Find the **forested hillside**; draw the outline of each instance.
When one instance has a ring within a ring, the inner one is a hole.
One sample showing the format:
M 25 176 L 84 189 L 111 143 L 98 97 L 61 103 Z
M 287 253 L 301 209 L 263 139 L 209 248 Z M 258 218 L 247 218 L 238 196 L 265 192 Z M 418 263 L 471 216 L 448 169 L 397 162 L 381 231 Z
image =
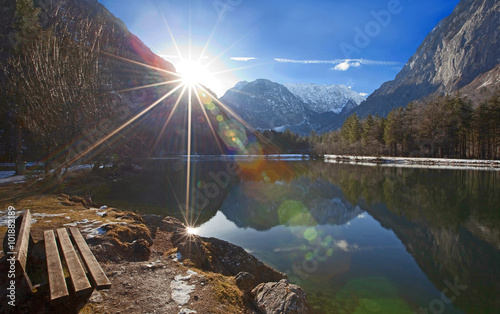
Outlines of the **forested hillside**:
M 330 154 L 379 155 L 422 157 L 469 158 L 496 159 L 500 158 L 500 92 L 474 108 L 468 100 L 459 96 L 453 96 L 440 97 L 410 104 L 405 108 L 396 108 L 391 111 L 386 118 L 369 115 L 364 119 L 360 119 L 356 114 L 351 115 L 345 122 L 340 130 L 322 135 L 314 143 L 313 151 L 317 154 L 330 153 Z

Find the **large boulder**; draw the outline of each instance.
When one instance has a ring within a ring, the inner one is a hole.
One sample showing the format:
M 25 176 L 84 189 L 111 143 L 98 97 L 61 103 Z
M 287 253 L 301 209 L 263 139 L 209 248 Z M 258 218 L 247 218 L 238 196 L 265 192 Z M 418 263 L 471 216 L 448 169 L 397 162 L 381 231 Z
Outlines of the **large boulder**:
M 182 260 L 189 260 L 195 267 L 229 276 L 235 276 L 241 273 L 247 273 L 252 275 L 251 277 L 241 274 L 241 291 L 246 292 L 261 283 L 279 281 L 286 278 L 286 275 L 271 268 L 255 257 L 247 252 L 242 248 L 238 246 L 222 240 L 214 238 L 203 238 L 195 235 L 189 234 L 186 229 L 176 229 L 172 235 L 172 244 L 181 255 Z
M 255 286 L 261 283 L 279 281 L 286 278 L 285 274 L 275 270 L 264 263 L 246 251 L 242 248 L 238 246 L 222 240 L 214 238 L 202 238 L 211 255 L 217 257 L 212 259 L 212 270 L 227 275 L 235 276 L 241 272 L 246 272 L 252 274 L 254 277 L 254 286 Z
M 151 231 L 154 236 L 158 230 L 165 232 L 173 232 L 179 230 L 185 230 L 186 226 L 182 222 L 175 218 L 170 216 L 166 217 L 161 216 L 152 214 L 146 214 L 141 216 L 147 226 Z
M 171 239 L 173 246 L 177 248 L 177 252 L 181 254 L 181 260 L 189 260 L 195 267 L 207 270 L 211 269 L 211 265 L 210 261 L 208 257 L 210 254 L 207 250 L 206 245 L 201 238 L 195 235 L 187 233 L 187 229 L 178 229 L 173 232 Z
M 255 286 L 255 276 L 247 272 L 240 272 L 235 276 L 235 280 L 236 284 L 240 290 L 245 294 L 243 295 L 250 295 L 252 290 Z
M 253 303 L 256 308 L 263 313 L 271 313 L 275 314 L 279 313 L 298 314 L 304 314 L 313 313 L 312 309 L 307 300 L 305 292 L 299 286 L 291 284 L 285 279 L 278 282 L 269 282 L 260 284 L 251 291 L 254 299 Z

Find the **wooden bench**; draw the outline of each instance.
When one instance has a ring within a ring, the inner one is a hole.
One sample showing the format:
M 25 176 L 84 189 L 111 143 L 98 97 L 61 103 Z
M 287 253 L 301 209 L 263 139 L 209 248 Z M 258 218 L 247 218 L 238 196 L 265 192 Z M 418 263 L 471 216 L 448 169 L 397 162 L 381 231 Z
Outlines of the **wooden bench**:
M 56 230 L 44 230 L 45 257 L 46 255 L 48 277 L 51 301 L 63 301 L 70 297 L 70 292 L 76 296 L 90 296 L 94 289 L 100 290 L 110 288 L 111 284 L 101 267 L 82 236 L 79 230 L 74 227 L 70 227 L 68 232 L 66 228 L 60 228 Z M 31 214 L 29 210 L 24 214 L 19 231 L 15 249 L 16 254 L 16 269 L 24 278 L 33 292 L 33 286 L 26 273 L 26 265 L 28 254 L 28 249 L 31 236 L 30 234 L 31 224 Z M 64 265 L 69 275 L 69 280 L 66 280 L 63 265 Z

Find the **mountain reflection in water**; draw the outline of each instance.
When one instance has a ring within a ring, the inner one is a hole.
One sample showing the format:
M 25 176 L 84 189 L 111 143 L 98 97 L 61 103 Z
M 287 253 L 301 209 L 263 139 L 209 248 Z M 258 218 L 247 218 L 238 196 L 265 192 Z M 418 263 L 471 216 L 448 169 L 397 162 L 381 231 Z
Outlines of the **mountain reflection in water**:
M 199 235 L 218 237 L 242 246 L 267 263 L 284 272 L 305 289 L 312 304 L 318 312 L 409 313 L 424 309 L 445 313 L 487 313 L 500 312 L 500 239 L 500 171 L 464 170 L 414 169 L 324 163 L 320 161 L 290 161 L 261 159 L 257 161 L 198 160 L 192 164 L 194 185 L 193 204 L 197 204 L 188 218 L 199 227 Z M 183 218 L 177 200 L 185 199 L 185 160 L 155 160 L 149 162 L 141 172 L 111 183 L 86 188 L 97 201 L 118 207 Z M 229 169 L 236 169 L 237 174 L 225 175 Z

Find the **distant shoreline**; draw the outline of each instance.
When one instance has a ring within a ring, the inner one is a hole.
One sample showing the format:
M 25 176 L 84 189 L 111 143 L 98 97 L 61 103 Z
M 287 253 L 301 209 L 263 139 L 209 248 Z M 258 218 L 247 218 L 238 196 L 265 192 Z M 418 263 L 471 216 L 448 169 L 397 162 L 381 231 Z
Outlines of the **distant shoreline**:
M 325 154 L 324 157 L 325 162 L 333 163 L 337 162 L 346 163 L 352 163 L 364 165 L 376 165 L 398 167 L 425 168 L 454 169 L 480 169 L 500 171 L 500 160 L 489 160 L 467 159 L 426 158 L 424 157 L 419 158 L 407 157 L 386 157 L 364 156 L 340 155 L 333 155 Z

